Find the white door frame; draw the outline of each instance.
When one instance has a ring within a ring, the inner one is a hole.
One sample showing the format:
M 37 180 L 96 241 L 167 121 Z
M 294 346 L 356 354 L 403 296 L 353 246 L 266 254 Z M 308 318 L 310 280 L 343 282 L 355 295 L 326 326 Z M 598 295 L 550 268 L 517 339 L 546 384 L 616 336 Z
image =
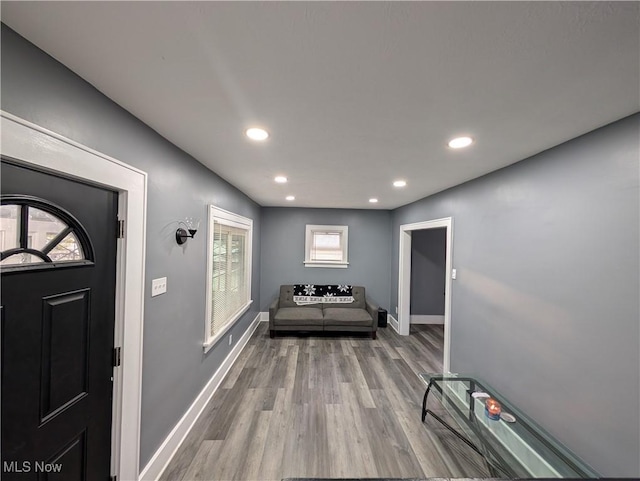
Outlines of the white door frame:
M 453 222 L 452 217 L 448 217 L 434 220 L 401 225 L 399 235 L 399 268 L 398 291 L 398 331 L 400 335 L 409 335 L 410 328 L 411 272 L 411 253 L 412 231 L 439 228 L 446 228 L 445 295 L 443 366 L 443 372 L 447 374 L 450 370 L 451 292 L 452 270 L 452 254 Z
M 125 236 L 117 242 L 115 345 L 121 347 L 121 367 L 114 370 L 114 393 L 113 404 L 111 474 L 117 475 L 118 479 L 137 480 L 139 476 L 140 423 L 141 395 L 145 248 L 147 176 L 146 173 L 57 134 L 6 112 L 0 110 L 0 124 L 1 134 L 0 151 L 3 155 L 26 165 L 35 166 L 42 170 L 59 173 L 96 185 L 118 191 L 118 217 L 125 222 Z

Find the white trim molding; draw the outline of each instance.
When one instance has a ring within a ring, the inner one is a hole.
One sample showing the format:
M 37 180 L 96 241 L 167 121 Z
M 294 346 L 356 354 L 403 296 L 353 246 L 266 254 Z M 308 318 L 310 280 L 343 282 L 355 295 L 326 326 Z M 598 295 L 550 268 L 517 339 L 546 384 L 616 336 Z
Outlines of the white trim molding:
M 326 261 L 321 263 L 317 262 L 309 262 L 305 261 L 304 264 L 305 267 L 318 268 L 348 268 L 349 264 L 347 261 L 347 263 L 343 263 Z
M 172 430 L 140 474 L 140 480 L 156 480 L 160 477 L 198 419 L 200 415 L 215 393 L 246 345 L 259 324 L 262 312 L 258 314 L 240 339 L 222 363 L 188 409 Z
M 438 324 L 444 324 L 444 315 L 415 315 L 411 314 L 410 317 L 410 323 L 413 324 L 427 325 Z
M 1 154 L 23 164 L 95 185 L 109 188 L 118 191 L 118 217 L 125 222 L 125 237 L 117 241 L 116 278 L 116 315 L 114 333 L 115 345 L 121 347 L 122 362 L 120 368 L 114 370 L 111 473 L 122 479 L 134 480 L 138 478 L 139 464 L 144 292 L 147 179 L 147 174 L 122 162 L 4 111 L 0 111 Z
M 453 256 L 452 250 L 453 244 L 453 221 L 451 217 L 434 220 L 401 225 L 399 232 L 399 266 L 398 289 L 398 331 L 400 335 L 409 335 L 411 318 L 410 320 L 411 253 L 412 231 L 439 228 L 446 228 L 445 295 L 444 334 L 443 365 L 443 372 L 448 373 L 450 368 L 451 320 L 452 260 Z
M 391 326 L 399 335 L 398 321 L 390 314 L 389 313 L 387 317 L 388 321 L 388 325 Z

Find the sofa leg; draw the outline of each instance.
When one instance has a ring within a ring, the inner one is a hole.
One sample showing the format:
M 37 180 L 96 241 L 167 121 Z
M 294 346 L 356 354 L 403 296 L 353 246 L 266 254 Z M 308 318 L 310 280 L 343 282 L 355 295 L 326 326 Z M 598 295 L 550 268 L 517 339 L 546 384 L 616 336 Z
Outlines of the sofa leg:
M 272 340 L 275 336 L 275 330 L 270 330 L 270 338 L 272 338 Z
M 372 331 L 372 332 L 371 336 L 374 341 L 377 337 L 377 331 Z

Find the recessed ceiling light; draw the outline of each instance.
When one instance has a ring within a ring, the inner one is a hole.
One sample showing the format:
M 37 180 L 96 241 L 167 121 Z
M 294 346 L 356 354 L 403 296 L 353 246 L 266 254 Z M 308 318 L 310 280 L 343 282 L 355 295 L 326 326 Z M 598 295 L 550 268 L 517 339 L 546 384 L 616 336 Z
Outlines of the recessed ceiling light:
M 470 137 L 462 136 L 464 137 L 458 137 L 451 140 L 450 140 L 448 144 L 450 148 L 457 149 L 466 147 L 472 144 L 474 140 Z
M 292 201 L 295 200 L 295 197 L 292 195 L 290 195 L 286 197 L 287 202 L 288 201 Z
M 406 186 L 406 181 L 402 180 L 397 180 L 393 182 L 393 185 L 396 187 L 402 187 Z
M 274 180 L 278 183 L 286 183 L 288 179 L 284 176 L 276 176 Z
M 246 130 L 246 134 L 250 139 L 258 141 L 262 141 L 268 138 L 269 136 L 268 132 L 266 130 L 259 128 L 250 128 Z
M 369 201 L 371 203 L 377 203 L 378 201 L 378 199 L 376 198 L 370 198 Z

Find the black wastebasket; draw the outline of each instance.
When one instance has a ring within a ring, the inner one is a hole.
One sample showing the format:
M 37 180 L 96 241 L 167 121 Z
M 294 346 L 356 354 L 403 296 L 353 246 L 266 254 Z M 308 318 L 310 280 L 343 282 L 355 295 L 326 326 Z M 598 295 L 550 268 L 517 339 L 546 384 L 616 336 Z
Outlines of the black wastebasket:
M 378 327 L 387 327 L 387 310 L 380 308 L 378 310 Z

